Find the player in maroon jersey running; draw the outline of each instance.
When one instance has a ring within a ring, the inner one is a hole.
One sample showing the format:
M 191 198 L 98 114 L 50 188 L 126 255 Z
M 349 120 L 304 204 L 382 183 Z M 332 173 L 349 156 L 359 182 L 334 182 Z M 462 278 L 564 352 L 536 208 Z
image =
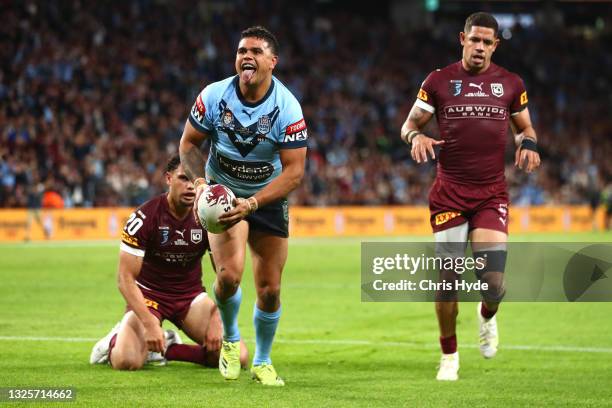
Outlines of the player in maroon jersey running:
M 539 166 L 540 160 L 537 150 L 537 139 L 527 107 L 528 97 L 520 77 L 491 62 L 491 57 L 499 43 L 497 20 L 488 13 L 478 12 L 468 17 L 459 38 L 463 49 L 462 60 L 430 73 L 423 83 L 413 106 L 401 130 L 401 140 L 411 145 L 411 156 L 419 164 L 436 158 L 435 147 L 440 146 L 436 178 L 429 195 L 430 219 L 439 256 L 463 256 L 469 239 L 476 257 L 487 257 L 486 267 L 476 273 L 479 279 L 488 284 L 488 290 L 482 293 L 483 299 L 478 308 L 478 317 L 480 325 L 480 352 L 486 358 L 491 358 L 497 353 L 498 335 L 495 314 L 504 294 L 503 272 L 505 268 L 508 212 L 508 197 L 504 175 L 504 154 L 509 121 L 516 141 L 515 165 L 529 173 Z M 458 313 L 457 292 L 440 290 L 436 295 L 436 311 L 439 325 L 442 356 L 437 380 L 454 380 L 458 378 L 459 360 L 456 335 L 456 318 Z M 440 132 L 440 141 L 425 135 L 422 130 L 435 113 Z M 440 278 L 451 282 L 459 278 L 455 271 L 441 271 Z
M 168 161 L 165 174 L 169 191 L 148 201 L 130 215 L 122 232 L 118 272 L 118 287 L 127 304 L 127 310 L 121 322 L 106 336 L 95 345 L 90 356 L 90 363 L 95 364 L 110 362 L 113 368 L 121 370 L 133 370 L 141 368 L 148 360 L 174 360 L 185 361 L 217 367 L 223 331 L 222 324 L 216 305 L 207 295 L 202 286 L 202 257 L 209 248 L 206 232 L 196 219 L 192 210 L 195 194 L 193 183 L 186 177 L 178 155 Z M 163 331 L 161 325 L 164 319 L 170 320 L 198 345 L 186 345 L 182 343 L 177 333 L 171 330 Z M 246 367 L 248 356 L 246 346 L 241 341 L 241 364 Z

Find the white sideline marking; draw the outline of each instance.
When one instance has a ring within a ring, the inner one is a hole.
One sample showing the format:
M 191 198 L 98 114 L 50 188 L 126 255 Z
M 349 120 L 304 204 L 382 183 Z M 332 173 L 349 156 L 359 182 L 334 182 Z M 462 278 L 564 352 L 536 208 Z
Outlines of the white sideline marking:
M 430 344 L 407 342 L 392 342 L 386 341 L 382 342 L 367 340 L 344 339 L 334 340 L 294 340 L 276 339 L 275 342 L 281 344 L 325 345 L 350 346 L 358 345 L 367 346 L 400 347 L 405 347 L 417 349 L 434 349 L 439 346 L 436 344 Z M 612 353 L 612 348 L 596 347 L 587 347 L 556 345 L 547 346 L 545 345 L 502 345 L 500 349 L 513 350 L 555 352 L 603 353 Z M 71 337 L 48 337 L 26 336 L 0 336 L 0 341 L 37 341 L 76 342 L 91 343 L 96 342 L 99 338 Z M 461 348 L 478 348 L 478 346 L 473 344 L 462 344 Z M 255 341 L 252 339 L 245 339 L 250 342 Z

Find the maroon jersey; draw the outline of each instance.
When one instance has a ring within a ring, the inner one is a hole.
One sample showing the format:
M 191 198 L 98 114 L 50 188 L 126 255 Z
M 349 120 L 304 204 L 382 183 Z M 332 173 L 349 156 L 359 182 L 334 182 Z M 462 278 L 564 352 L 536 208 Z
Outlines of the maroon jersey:
M 136 283 L 143 288 L 170 294 L 184 294 L 197 292 L 202 290 L 202 273 L 201 260 L 209 246 L 207 235 L 195 218 L 192 212 L 183 220 L 176 219 L 170 212 L 166 193 L 146 202 L 133 213 L 129 217 L 123 230 L 121 238 L 121 250 L 137 256 L 144 257 L 141 271 L 137 278 Z
M 438 177 L 454 182 L 470 184 L 491 184 L 504 182 L 504 157 L 509 117 L 518 113 L 527 106 L 527 95 L 523 82 L 519 76 L 492 63 L 484 73 L 472 74 L 463 69 L 461 60 L 444 68 L 431 72 L 422 85 L 416 102 L 417 106 L 436 115 L 441 137 L 446 142 L 441 147 L 438 164 Z

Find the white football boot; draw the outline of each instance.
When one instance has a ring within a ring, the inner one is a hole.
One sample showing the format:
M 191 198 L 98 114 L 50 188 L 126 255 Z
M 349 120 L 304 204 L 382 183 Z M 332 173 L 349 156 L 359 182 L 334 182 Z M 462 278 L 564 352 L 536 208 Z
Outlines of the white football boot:
M 436 379 L 440 381 L 454 381 L 458 380 L 459 360 L 459 354 L 460 353 L 456 352 L 452 354 L 442 354 L 440 361 L 439 369 L 437 374 Z
M 481 355 L 485 358 L 488 359 L 495 357 L 498 348 L 499 340 L 498 330 L 496 320 L 496 316 L 494 316 L 490 319 L 485 319 L 481 314 L 482 301 L 477 304 L 477 312 L 479 324 L 479 347 Z
M 89 360 L 90 364 L 104 364 L 108 363 L 109 359 L 109 352 L 110 348 L 109 345 L 110 341 L 114 335 L 118 333 L 122 322 L 118 322 L 113 328 L 110 332 L 96 343 L 93 348 L 91 352 Z
M 167 363 L 167 361 L 163 355 L 159 352 L 154 352 L 150 351 L 147 357 L 146 364 L 151 364 L 159 366 L 165 366 Z M 177 332 L 173 330 L 165 330 L 165 341 L 166 351 L 172 344 L 183 344 L 182 340 Z

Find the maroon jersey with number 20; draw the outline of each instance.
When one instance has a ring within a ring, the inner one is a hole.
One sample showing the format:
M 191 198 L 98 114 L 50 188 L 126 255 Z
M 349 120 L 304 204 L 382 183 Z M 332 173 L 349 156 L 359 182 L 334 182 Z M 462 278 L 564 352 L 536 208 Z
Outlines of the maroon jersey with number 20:
M 170 212 L 166 194 L 162 194 L 148 201 L 131 214 L 127 221 L 122 233 L 120 246 L 121 250 L 144 258 L 141 271 L 136 280 L 137 284 L 142 288 L 170 295 L 185 295 L 202 292 L 202 273 L 201 260 L 209 246 L 206 232 L 197 221 L 191 210 L 184 220 L 177 220 Z

